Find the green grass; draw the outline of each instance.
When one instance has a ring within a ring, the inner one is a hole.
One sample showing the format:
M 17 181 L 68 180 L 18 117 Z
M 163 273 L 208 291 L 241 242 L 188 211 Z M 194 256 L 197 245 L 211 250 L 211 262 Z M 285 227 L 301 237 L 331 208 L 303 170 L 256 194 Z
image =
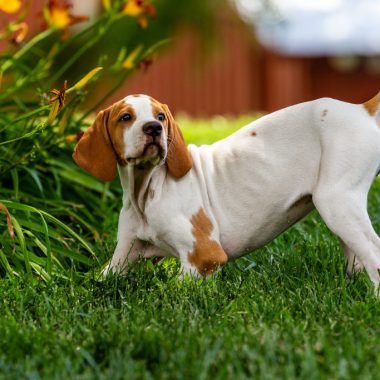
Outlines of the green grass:
M 380 367 L 380 304 L 374 296 L 366 274 L 356 274 L 352 279 L 345 276 L 344 261 L 336 239 L 323 224 L 317 213 L 313 214 L 262 249 L 229 264 L 212 279 L 178 281 L 179 266 L 175 260 L 166 260 L 155 266 L 148 260 L 134 265 L 127 277 L 110 277 L 100 281 L 95 270 L 84 277 L 72 272 L 70 280 L 54 277 L 50 280 L 9 277 L 0 280 L 0 378 L 9 379 L 245 379 L 378 379 Z M 111 255 L 116 234 L 117 210 L 104 211 L 108 233 L 93 247 L 101 262 Z M 188 140 L 193 142 L 210 141 L 216 133 L 203 125 L 182 120 L 180 124 Z M 378 180 L 370 193 L 369 208 L 376 231 L 380 231 L 380 184 Z M 231 122 L 231 129 L 224 123 L 226 135 L 247 122 L 244 118 Z M 214 119 L 210 124 L 217 125 L 219 119 Z
M 258 114 L 254 115 L 245 115 L 238 118 L 227 118 L 222 116 L 218 116 L 208 119 L 199 119 L 195 120 L 185 117 L 179 118 L 178 123 L 182 131 L 187 142 L 198 145 L 206 144 L 210 144 L 215 141 L 217 141 L 229 135 L 252 121 L 260 115 Z

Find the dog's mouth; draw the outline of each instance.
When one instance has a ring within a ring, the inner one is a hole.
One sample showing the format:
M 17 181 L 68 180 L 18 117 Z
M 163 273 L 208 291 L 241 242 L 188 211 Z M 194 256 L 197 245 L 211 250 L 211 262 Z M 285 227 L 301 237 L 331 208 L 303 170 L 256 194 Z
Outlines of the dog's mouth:
M 142 153 L 140 157 L 131 157 L 127 158 L 127 163 L 143 168 L 148 164 L 154 166 L 158 165 L 162 160 L 163 162 L 165 156 L 163 147 L 157 142 L 154 141 L 146 144 Z

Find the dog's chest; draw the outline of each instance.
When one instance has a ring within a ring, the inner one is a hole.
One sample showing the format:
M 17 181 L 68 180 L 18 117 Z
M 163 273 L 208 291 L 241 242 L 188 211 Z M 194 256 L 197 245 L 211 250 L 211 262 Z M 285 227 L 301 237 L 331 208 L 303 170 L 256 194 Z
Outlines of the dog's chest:
M 176 249 L 169 244 L 167 237 L 167 233 L 165 232 L 165 228 L 155 228 L 147 222 L 145 222 L 138 226 L 137 233 L 137 238 L 154 246 L 160 249 L 165 252 L 165 256 L 171 256 L 178 257 Z

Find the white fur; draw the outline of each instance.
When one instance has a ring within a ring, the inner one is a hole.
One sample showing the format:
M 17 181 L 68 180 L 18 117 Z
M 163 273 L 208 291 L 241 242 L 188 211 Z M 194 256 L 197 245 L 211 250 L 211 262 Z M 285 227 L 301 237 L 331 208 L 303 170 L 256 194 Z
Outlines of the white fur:
M 136 119 L 133 124 L 131 128 L 127 128 L 124 134 L 124 140 L 125 150 L 127 153 L 127 158 L 133 158 L 140 157 L 141 151 L 145 145 L 145 136 L 142 130 L 143 125 L 149 122 L 156 121 L 155 115 L 153 113 L 152 105 L 149 97 L 145 95 L 140 95 L 138 96 L 128 96 L 124 98 L 124 102 L 132 106 L 136 114 Z M 166 136 L 164 136 L 164 142 L 166 145 Z
M 197 270 L 188 262 L 188 254 L 193 248 L 194 240 L 190 219 L 202 206 L 213 224 L 212 238 L 221 244 L 229 259 L 236 258 L 269 242 L 316 207 L 329 228 L 340 238 L 348 261 L 348 270 L 363 265 L 375 285 L 379 285 L 380 279 L 377 271 L 380 267 L 380 240 L 372 226 L 366 210 L 367 195 L 370 186 L 380 169 L 380 132 L 374 117 L 370 116 L 364 107 L 326 98 L 296 105 L 265 116 L 244 127 L 232 135 L 211 145 L 189 146 L 193 162 L 193 169 L 182 178 L 176 179 L 168 175 L 165 165 L 156 166 L 148 176 L 146 190 L 148 195 L 136 203 L 141 215 L 131 205 L 131 196 L 128 192 L 128 169 L 120 167 L 119 171 L 124 192 L 123 208 L 120 215 L 117 247 L 109 267 L 113 270 L 123 270 L 140 255 L 147 257 L 154 255 L 179 257 L 184 271 L 193 273 Z M 149 109 L 149 98 L 126 99 L 136 108 L 139 122 L 143 125 L 151 116 Z M 133 148 L 135 135 L 131 133 L 125 137 L 126 146 Z M 312 203 L 298 201 L 307 195 L 312 196 Z

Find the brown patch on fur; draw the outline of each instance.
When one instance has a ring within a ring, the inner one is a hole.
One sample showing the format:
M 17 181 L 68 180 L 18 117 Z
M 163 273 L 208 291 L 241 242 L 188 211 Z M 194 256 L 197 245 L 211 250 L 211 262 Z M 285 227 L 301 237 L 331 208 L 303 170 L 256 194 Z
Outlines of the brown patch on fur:
M 136 113 L 133 107 L 127 103 L 126 104 L 123 99 L 122 101 L 115 103 L 112 107 L 109 120 L 108 126 L 108 130 L 119 165 L 124 166 L 128 164 L 125 159 L 126 151 L 125 153 L 124 134 L 126 128 L 131 128 L 133 124 L 136 119 Z M 132 116 L 130 121 L 124 121 L 120 120 L 122 116 L 128 113 Z
M 170 174 L 176 178 L 182 178 L 192 167 L 192 159 L 184 140 L 182 133 L 176 123 L 167 105 L 161 103 L 154 98 L 150 97 L 153 113 L 156 117 L 160 113 L 164 113 L 167 119 L 162 123 L 168 138 L 168 149 L 166 163 Z
M 168 132 L 168 152 L 166 161 L 169 173 L 176 178 L 180 178 L 187 174 L 191 169 L 193 165 L 192 158 L 184 140 L 182 133 L 175 121 L 167 105 L 162 104 L 163 109 L 166 116 L 166 120 Z
M 209 218 L 202 207 L 198 212 L 192 216 L 191 221 L 192 227 L 192 233 L 195 239 L 192 252 L 189 252 L 188 257 L 189 263 L 196 267 L 200 274 L 205 275 L 211 274 L 219 267 L 225 264 L 228 259 L 226 254 L 223 249 L 217 241 L 211 239 L 210 236 L 213 229 L 213 226 Z
M 125 129 L 131 127 L 136 116 L 133 107 L 122 100 L 99 112 L 92 126 L 88 128 L 76 146 L 74 150 L 73 158 L 78 165 L 91 174 L 100 179 L 107 181 L 111 181 L 116 175 L 116 163 L 122 166 L 126 166 L 124 141 L 123 138 Z M 119 120 L 125 113 L 130 113 L 132 117 L 131 121 L 126 122 Z
M 151 97 L 150 98 L 150 99 L 152 107 L 152 111 L 155 118 L 157 118 L 157 117 L 159 113 L 164 113 L 166 116 L 166 113 L 162 103 Z M 166 119 L 162 124 L 164 128 L 167 135 L 168 135 L 168 120 Z
M 379 107 L 380 99 L 380 91 L 378 94 L 368 101 L 364 103 L 363 104 L 364 107 L 371 116 L 374 116 L 376 113 Z
M 152 100 L 152 106 L 153 114 L 155 117 L 160 113 L 164 113 L 164 111 L 161 105 L 161 104 L 156 101 L 154 103 Z
M 256 136 L 257 134 L 254 130 L 251 134 L 252 136 Z
M 153 188 L 150 188 L 149 191 L 149 196 L 151 200 L 154 198 L 155 194 L 155 192 Z

